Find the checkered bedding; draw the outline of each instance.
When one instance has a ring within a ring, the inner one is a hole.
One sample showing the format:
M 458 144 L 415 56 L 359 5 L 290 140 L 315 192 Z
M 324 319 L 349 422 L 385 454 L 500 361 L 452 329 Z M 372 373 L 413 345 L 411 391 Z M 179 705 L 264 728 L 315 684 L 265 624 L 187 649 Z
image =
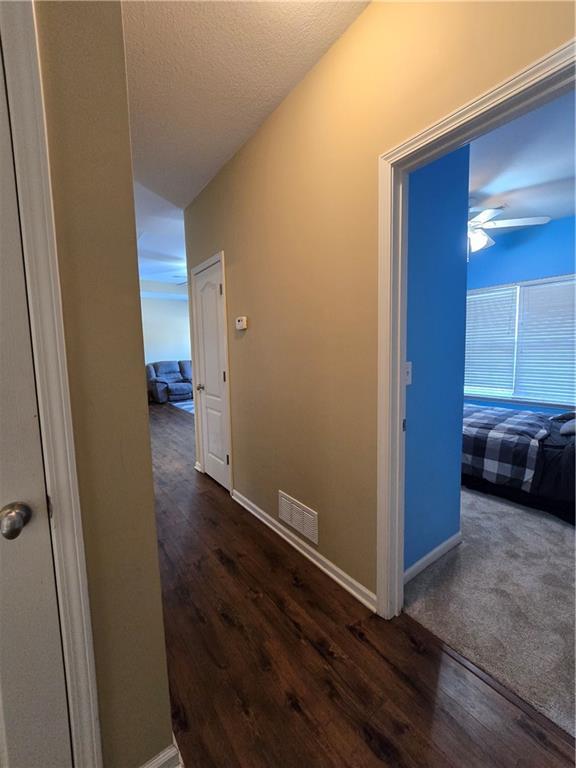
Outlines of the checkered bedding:
M 550 434 L 548 416 L 538 413 L 465 404 L 464 408 L 462 470 L 464 474 L 480 478 L 495 484 L 505 485 L 530 493 L 536 472 L 540 449 L 540 442 Z

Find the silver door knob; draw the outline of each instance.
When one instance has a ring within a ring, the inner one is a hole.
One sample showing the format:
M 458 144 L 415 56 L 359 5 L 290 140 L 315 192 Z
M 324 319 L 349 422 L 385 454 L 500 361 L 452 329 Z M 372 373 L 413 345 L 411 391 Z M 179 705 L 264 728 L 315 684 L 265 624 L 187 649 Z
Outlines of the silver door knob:
M 197 385 L 196 388 L 197 391 L 200 391 L 205 389 L 205 386 L 203 385 Z
M 29 522 L 32 516 L 32 511 L 29 506 L 21 502 L 14 502 L 3 507 L 0 511 L 0 534 L 5 538 L 11 540 L 17 538 L 20 534 L 25 525 Z

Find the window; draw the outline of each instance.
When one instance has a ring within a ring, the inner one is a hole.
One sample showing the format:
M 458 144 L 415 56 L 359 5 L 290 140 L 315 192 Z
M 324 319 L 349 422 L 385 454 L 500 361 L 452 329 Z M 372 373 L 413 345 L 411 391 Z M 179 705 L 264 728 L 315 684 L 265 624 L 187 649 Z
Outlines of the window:
M 469 292 L 467 298 L 465 393 L 495 397 L 512 397 L 514 389 L 517 326 L 518 286 Z
M 564 405 L 573 405 L 575 401 L 575 351 L 576 333 L 575 310 L 575 280 L 573 276 L 470 291 L 467 295 L 465 395 Z

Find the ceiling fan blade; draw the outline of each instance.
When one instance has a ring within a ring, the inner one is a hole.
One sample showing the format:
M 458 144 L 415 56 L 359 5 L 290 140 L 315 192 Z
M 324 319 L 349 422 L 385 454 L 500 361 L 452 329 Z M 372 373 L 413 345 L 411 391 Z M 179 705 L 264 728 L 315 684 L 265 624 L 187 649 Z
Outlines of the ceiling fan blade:
M 485 209 L 469 220 L 469 223 L 478 224 L 483 224 L 489 221 L 498 215 L 503 208 L 502 206 L 495 208 L 491 208 Z
M 511 228 L 546 224 L 551 220 L 550 217 L 544 216 L 540 217 L 529 217 L 510 219 L 505 219 L 494 221 L 487 221 L 482 227 L 486 229 Z

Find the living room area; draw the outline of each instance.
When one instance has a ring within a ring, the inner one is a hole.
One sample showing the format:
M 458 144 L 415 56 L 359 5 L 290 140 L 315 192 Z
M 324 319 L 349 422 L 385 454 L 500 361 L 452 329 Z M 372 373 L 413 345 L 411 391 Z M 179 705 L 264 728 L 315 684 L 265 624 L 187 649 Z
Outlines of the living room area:
M 191 354 L 189 302 L 187 279 L 183 215 L 182 210 L 137 182 L 135 186 L 135 202 L 138 236 L 138 249 L 143 339 L 148 398 L 151 409 L 156 406 L 173 406 L 187 414 L 194 414 L 194 395 Z

